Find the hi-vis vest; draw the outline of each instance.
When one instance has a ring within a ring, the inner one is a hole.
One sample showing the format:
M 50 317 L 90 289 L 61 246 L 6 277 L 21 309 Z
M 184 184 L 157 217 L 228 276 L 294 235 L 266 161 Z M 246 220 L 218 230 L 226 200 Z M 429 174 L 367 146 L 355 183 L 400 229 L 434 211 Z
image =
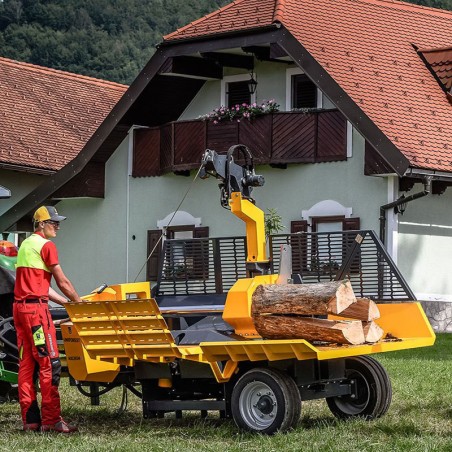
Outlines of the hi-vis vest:
M 49 240 L 44 238 L 37 234 L 32 234 L 30 237 L 23 241 L 19 249 L 16 267 L 24 267 L 38 269 L 43 270 L 50 273 L 50 269 L 46 266 L 41 257 L 41 251 L 43 247 Z

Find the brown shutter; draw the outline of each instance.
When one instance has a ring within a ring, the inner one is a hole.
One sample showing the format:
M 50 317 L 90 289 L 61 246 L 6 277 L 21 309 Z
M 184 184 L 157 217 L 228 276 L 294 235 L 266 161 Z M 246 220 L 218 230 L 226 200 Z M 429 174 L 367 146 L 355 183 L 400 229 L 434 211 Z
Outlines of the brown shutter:
M 193 279 L 207 279 L 209 274 L 209 245 L 208 241 L 202 241 L 201 243 L 197 243 L 192 249 L 193 265 Z M 193 238 L 205 238 L 209 237 L 209 227 L 196 227 L 193 232 Z
M 162 254 L 162 240 L 160 242 L 150 257 L 147 262 L 146 276 L 146 280 L 151 281 L 157 281 L 160 265 Z M 151 252 L 154 248 L 159 240 L 162 234 L 163 230 L 151 230 L 147 232 L 147 258 Z
M 200 238 L 209 237 L 209 227 L 197 227 L 194 229 L 193 236 L 195 238 Z
M 347 218 L 343 220 L 343 231 L 353 231 L 360 230 L 360 218 L 358 217 L 356 218 Z M 344 233 L 343 246 L 343 255 L 345 260 L 349 248 L 354 242 L 356 234 L 352 232 L 353 233 Z M 361 250 L 357 250 L 357 251 L 353 260 L 350 267 L 350 273 L 359 273 L 361 266 Z
M 292 249 L 292 269 L 293 273 L 303 273 L 303 269 L 306 270 L 307 264 L 307 238 L 306 234 L 297 234 L 297 233 L 307 232 L 308 228 L 308 222 L 305 220 L 298 220 L 296 221 L 291 221 L 291 234 L 296 234 L 291 236 L 290 242 Z
M 157 176 L 161 174 L 160 169 L 160 128 L 153 128 L 151 129 L 135 129 L 133 132 L 134 145 L 133 143 L 133 158 L 132 177 L 138 177 Z
M 360 218 L 358 217 L 354 218 L 347 218 L 343 220 L 343 229 L 344 231 L 351 230 L 360 230 Z

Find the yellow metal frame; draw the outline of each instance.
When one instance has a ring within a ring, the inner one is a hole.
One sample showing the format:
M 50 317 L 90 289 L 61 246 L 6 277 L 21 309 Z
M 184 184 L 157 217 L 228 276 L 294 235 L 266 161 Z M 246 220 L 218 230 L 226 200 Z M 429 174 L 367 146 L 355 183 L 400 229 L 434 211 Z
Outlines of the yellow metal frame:
M 72 321 L 62 325 L 62 331 L 69 370 L 73 377 L 80 380 L 109 382 L 114 380 L 121 364 L 131 366 L 138 360 L 159 363 L 166 363 L 178 358 L 206 364 L 211 368 L 213 376 L 219 383 L 228 381 L 238 369 L 238 363 L 244 361 L 275 361 L 288 359 L 305 360 L 311 359 L 326 360 L 434 345 L 435 335 L 419 303 L 379 304 L 381 318 L 376 321 L 384 331 L 384 337 L 391 337 L 377 343 L 352 346 L 315 346 L 305 340 L 275 340 L 253 339 L 241 341 L 206 342 L 190 346 L 177 346 L 154 299 L 150 298 L 135 298 L 137 293 L 148 296 L 148 290 L 138 291 L 139 287 L 145 287 L 149 283 L 139 283 L 144 286 L 134 286 L 133 290 L 127 284 L 115 286 L 118 291 L 113 298 L 128 295 L 128 300 L 121 299 L 99 300 L 103 295 L 98 293 L 83 303 L 68 303 L 66 307 Z M 250 294 L 250 280 L 240 280 L 246 289 L 243 293 Z
M 252 296 L 257 287 L 262 284 L 275 284 L 279 275 L 263 275 L 252 278 L 244 278 L 237 281 L 228 292 L 223 314 L 223 319 L 232 326 L 237 334 L 247 337 L 260 337 L 254 326 L 251 314 Z
M 265 227 L 265 219 L 264 212 L 248 200 L 242 198 L 241 192 L 233 192 L 229 201 L 232 213 L 245 222 L 246 226 L 247 248 L 247 262 L 267 262 Z

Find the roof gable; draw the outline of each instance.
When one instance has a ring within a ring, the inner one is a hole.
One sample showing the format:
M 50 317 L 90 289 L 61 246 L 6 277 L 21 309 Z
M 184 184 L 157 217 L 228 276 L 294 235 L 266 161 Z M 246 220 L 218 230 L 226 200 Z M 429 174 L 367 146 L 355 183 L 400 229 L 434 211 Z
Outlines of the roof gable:
M 79 154 L 85 144 L 126 90 L 126 86 L 93 78 L 19 62 L 0 57 L 0 91 L 1 95 L 0 136 L 0 166 L 12 167 L 37 172 L 57 171 Z
M 420 49 L 418 52 L 422 55 L 426 62 L 435 74 L 437 76 L 438 80 L 444 87 L 446 91 L 452 92 L 452 47 L 447 48 L 433 49 Z

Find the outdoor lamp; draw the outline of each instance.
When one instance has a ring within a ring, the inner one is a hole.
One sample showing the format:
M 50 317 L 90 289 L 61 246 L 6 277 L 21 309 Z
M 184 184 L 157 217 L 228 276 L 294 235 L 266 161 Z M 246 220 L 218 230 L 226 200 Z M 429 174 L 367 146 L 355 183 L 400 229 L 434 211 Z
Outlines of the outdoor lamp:
M 248 82 L 248 86 L 249 92 L 251 95 L 255 93 L 256 91 L 257 86 L 258 82 L 255 80 L 253 71 L 251 71 L 250 75 L 250 79 Z

